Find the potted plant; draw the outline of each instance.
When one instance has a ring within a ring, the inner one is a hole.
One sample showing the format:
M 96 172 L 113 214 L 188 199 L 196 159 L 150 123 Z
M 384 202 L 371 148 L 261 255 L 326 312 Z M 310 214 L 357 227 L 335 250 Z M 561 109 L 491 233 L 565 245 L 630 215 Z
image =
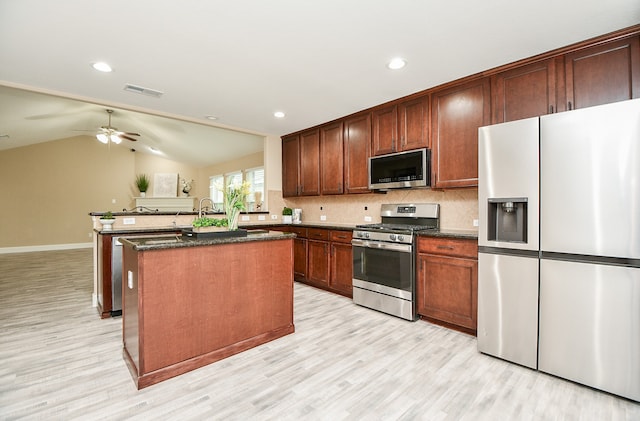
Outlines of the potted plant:
M 285 206 L 283 209 L 282 214 L 283 215 L 282 222 L 286 224 L 290 224 L 292 223 L 292 219 L 293 211 L 291 208 Z
M 116 220 L 111 211 L 107 211 L 100 217 L 100 221 L 102 225 L 104 231 L 108 231 L 112 230 L 112 226 L 115 221 Z
M 227 226 L 228 222 L 226 218 L 219 218 L 201 217 L 195 219 L 192 223 L 194 233 L 195 232 L 203 232 L 224 231 L 228 230 Z
M 145 174 L 138 174 L 136 177 L 135 183 L 140 193 L 140 197 L 145 197 L 150 183 L 149 177 Z

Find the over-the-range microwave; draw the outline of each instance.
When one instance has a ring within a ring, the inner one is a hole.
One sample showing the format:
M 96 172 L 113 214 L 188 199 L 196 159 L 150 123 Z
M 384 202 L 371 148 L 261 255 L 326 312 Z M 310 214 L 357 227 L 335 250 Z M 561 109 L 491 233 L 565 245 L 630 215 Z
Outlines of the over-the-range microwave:
M 398 188 L 425 187 L 430 186 L 431 163 L 431 150 L 424 148 L 416 150 L 371 157 L 369 159 L 369 189 L 374 190 L 384 190 Z

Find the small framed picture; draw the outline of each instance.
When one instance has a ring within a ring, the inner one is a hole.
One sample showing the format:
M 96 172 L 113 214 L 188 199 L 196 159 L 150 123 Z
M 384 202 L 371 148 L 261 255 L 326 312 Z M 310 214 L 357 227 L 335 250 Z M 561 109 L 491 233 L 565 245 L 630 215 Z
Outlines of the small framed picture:
M 154 197 L 177 197 L 178 179 L 178 173 L 154 173 L 153 193 Z

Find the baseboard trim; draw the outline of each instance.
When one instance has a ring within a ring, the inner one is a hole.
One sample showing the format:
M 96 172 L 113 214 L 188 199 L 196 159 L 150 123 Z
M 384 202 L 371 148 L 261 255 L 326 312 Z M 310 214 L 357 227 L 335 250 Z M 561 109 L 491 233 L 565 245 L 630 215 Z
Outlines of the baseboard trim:
M 79 243 L 63 244 L 43 245 L 33 246 L 11 247 L 6 247 L 0 248 L 0 254 L 20 253 L 31 252 L 62 250 L 74 249 L 89 248 L 93 248 L 93 243 L 89 242 L 90 243 Z

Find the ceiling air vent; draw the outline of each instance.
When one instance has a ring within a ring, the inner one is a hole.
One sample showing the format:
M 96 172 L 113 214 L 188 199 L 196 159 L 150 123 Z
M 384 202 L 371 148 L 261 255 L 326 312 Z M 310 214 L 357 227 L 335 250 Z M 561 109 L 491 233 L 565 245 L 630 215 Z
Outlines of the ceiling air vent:
M 160 98 L 164 93 L 160 91 L 147 88 L 131 84 L 126 84 L 124 88 L 124 90 L 131 92 L 150 96 L 158 98 Z

